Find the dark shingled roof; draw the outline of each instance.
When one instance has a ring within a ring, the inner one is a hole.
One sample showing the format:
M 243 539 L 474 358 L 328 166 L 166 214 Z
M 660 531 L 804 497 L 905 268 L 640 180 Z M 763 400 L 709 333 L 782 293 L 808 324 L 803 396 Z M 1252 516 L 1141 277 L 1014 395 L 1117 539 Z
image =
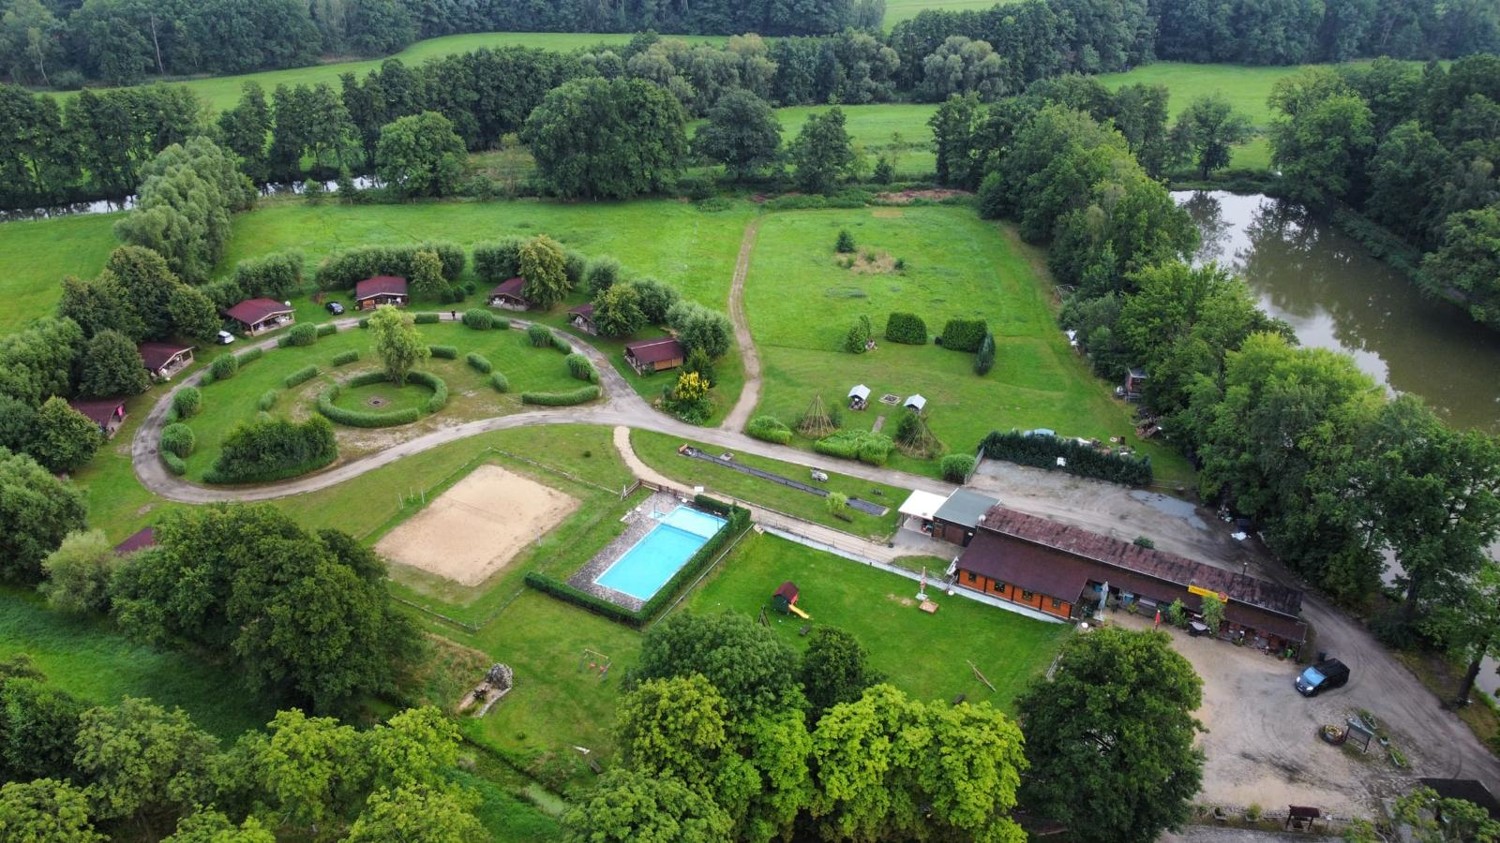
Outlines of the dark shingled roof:
M 594 305 L 590 303 L 586 303 L 570 308 L 569 313 L 579 315 L 588 318 L 592 318 L 595 310 Z
M 123 399 L 100 399 L 94 400 L 70 399 L 67 403 L 73 409 L 101 426 L 106 426 L 117 417 L 116 413 L 124 404 Z
M 123 556 L 143 548 L 155 546 L 154 527 L 145 527 L 115 546 L 113 551 L 118 555 Z
M 383 295 L 393 295 L 406 296 L 408 291 L 407 279 L 395 276 L 376 276 L 357 282 L 354 298 L 358 301 Z
M 967 527 L 974 527 L 987 511 L 999 503 L 995 498 L 965 489 L 956 489 L 934 514 L 934 519 Z
M 513 277 L 501 283 L 493 288 L 490 293 L 491 298 L 501 296 L 524 300 L 522 293 L 525 283 L 525 279 L 518 277 Z
M 1226 594 L 1232 603 L 1243 603 L 1294 618 L 1300 613 L 1302 593 L 1298 590 L 1198 562 L 1179 555 L 1144 547 L 1074 527 L 996 506 L 990 509 L 979 523 L 984 528 L 1086 558 L 1120 569 L 1122 573 L 1138 573 L 1154 579 L 1185 587 L 1191 585 Z M 1150 596 L 1150 591 L 1137 592 Z
M 182 352 L 190 350 L 194 347 L 168 343 L 147 342 L 138 344 L 137 348 L 146 369 L 154 371 L 163 367 L 173 358 Z
M 685 357 L 684 351 L 677 339 L 668 337 L 660 339 L 640 341 L 630 343 L 625 346 L 625 354 L 643 363 L 656 363 Z
M 1014 541 L 990 532 L 979 531 L 959 559 L 958 568 L 983 575 L 997 582 L 1010 584 L 1026 590 L 1074 602 L 1097 570 L 1095 566 L 1074 556 L 1037 545 Z
M 266 298 L 256 298 L 243 301 L 226 310 L 226 314 L 231 318 L 248 325 L 254 325 L 273 315 L 284 313 L 292 313 L 293 309 L 280 302 Z

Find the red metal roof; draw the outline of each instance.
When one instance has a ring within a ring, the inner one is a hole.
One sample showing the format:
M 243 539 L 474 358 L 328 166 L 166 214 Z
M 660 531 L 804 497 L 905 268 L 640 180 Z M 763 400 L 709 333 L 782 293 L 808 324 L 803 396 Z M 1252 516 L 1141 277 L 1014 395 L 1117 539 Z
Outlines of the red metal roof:
M 407 279 L 395 276 L 376 276 L 357 282 L 355 296 L 356 301 L 383 295 L 393 295 L 406 296 L 408 288 Z
M 265 298 L 257 298 L 243 301 L 228 309 L 226 313 L 230 318 L 248 325 L 254 325 L 272 316 L 285 313 L 292 313 L 294 309 L 280 302 Z
M 627 344 L 625 348 L 625 354 L 643 363 L 657 363 L 685 357 L 685 353 L 680 343 L 674 338 L 669 337 L 660 339 L 639 341 Z
M 490 298 L 501 296 L 522 300 L 525 301 L 522 291 L 525 285 L 525 279 L 518 277 L 514 277 L 501 283 L 492 289 L 490 293 Z
M 114 547 L 115 554 L 122 556 L 147 547 L 155 546 L 154 527 L 145 527 Z
M 113 420 L 124 417 L 124 399 L 101 399 L 93 400 L 71 399 L 67 402 L 71 408 L 98 424 L 105 427 Z
M 138 352 L 146 369 L 154 371 L 166 365 L 175 357 L 184 352 L 193 350 L 193 346 L 187 346 L 168 343 L 144 342 L 137 345 Z

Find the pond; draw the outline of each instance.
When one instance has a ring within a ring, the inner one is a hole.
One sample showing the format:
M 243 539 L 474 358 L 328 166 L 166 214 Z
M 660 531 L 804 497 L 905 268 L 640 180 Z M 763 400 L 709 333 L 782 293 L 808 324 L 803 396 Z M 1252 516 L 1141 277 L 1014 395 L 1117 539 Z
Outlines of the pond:
M 1259 195 L 1238 195 L 1225 192 L 1174 191 L 1174 199 L 1188 210 L 1204 236 L 1198 261 L 1215 260 L 1245 279 L 1264 310 L 1292 325 L 1302 345 L 1337 350 L 1349 354 L 1361 369 L 1392 391 L 1419 395 L 1452 425 L 1500 434 L 1500 333 L 1478 325 L 1457 307 L 1423 297 L 1411 282 L 1329 224 L 1309 221 L 1296 206 Z

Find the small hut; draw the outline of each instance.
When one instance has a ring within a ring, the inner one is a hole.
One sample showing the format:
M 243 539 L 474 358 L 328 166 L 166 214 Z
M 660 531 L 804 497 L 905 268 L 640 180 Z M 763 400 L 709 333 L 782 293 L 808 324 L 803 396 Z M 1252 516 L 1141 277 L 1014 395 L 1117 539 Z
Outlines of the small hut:
M 857 411 L 866 409 L 871 393 L 870 388 L 863 384 L 859 384 L 850 389 L 848 396 L 848 403 L 849 409 Z
M 799 595 L 799 591 L 796 585 L 790 581 L 786 581 L 777 588 L 772 598 L 772 606 L 775 610 L 784 614 L 793 614 L 804 619 L 809 617 L 805 612 L 796 606 Z
M 518 277 L 514 277 L 499 284 L 490 291 L 488 298 L 488 302 L 490 306 L 508 310 L 523 311 L 530 309 L 530 302 L 523 294 L 525 279 Z
M 902 405 L 907 409 L 919 413 L 923 411 L 927 402 L 926 398 L 918 393 L 906 398 Z
M 356 284 L 355 305 L 357 310 L 369 310 L 384 305 L 404 307 L 408 304 L 408 283 L 406 278 L 395 276 L 375 276 L 360 281 Z
M 590 335 L 597 335 L 598 331 L 594 319 L 595 308 L 592 303 L 575 306 L 568 311 L 570 324 L 575 328 Z

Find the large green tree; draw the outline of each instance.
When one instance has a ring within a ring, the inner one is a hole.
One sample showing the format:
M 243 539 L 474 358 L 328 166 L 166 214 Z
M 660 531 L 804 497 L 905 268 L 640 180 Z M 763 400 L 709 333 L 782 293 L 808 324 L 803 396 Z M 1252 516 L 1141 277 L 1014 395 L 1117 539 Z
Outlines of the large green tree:
M 77 698 L 48 684 L 39 671 L 32 670 L 27 662 L 0 665 L 0 779 L 22 781 L 45 778 L 82 781 L 74 760 L 81 716 L 90 706 Z
M 707 122 L 698 129 L 693 139 L 694 152 L 705 158 L 723 164 L 732 178 L 742 180 L 778 165 L 782 126 L 768 102 L 749 91 L 735 89 L 720 98 L 707 113 Z
M 1358 202 L 1362 197 L 1365 165 L 1374 148 L 1373 116 L 1367 104 L 1354 93 L 1338 93 L 1310 103 L 1295 99 L 1281 103 L 1285 116 L 1274 123 L 1271 131 L 1272 165 L 1280 171 L 1280 181 L 1287 196 L 1315 209 L 1326 209 L 1336 202 Z
M 1202 681 L 1162 632 L 1130 632 L 1107 627 L 1069 638 L 1062 647 L 1051 679 L 1039 678 L 1017 699 L 1018 716 L 1027 734 L 1027 754 L 1033 764 L 1020 790 L 1020 805 L 1033 814 L 1065 822 L 1072 837 L 1082 843 L 1150 843 L 1164 830 L 1178 827 L 1189 817 L 1190 801 L 1200 788 L 1204 758 L 1193 742 L 1202 726 L 1192 715 L 1200 705 Z
M 1230 164 L 1232 147 L 1249 139 L 1252 126 L 1248 116 L 1235 110 L 1232 105 L 1220 92 L 1194 98 L 1179 116 L 1172 130 L 1171 142 L 1180 160 L 1191 160 L 1197 170 L 1199 179 L 1207 180 L 1212 172 L 1226 167 Z
M 166 147 L 141 170 L 137 206 L 116 224 L 116 234 L 126 243 L 154 250 L 164 258 L 173 273 L 193 283 L 205 281 L 223 254 L 232 230 L 232 214 L 252 207 L 256 194 L 248 179 L 237 169 L 232 157 L 206 137 L 196 136 L 183 144 Z
M 59 479 L 29 456 L 0 449 L 0 577 L 12 582 L 33 583 L 40 580 L 42 560 L 61 544 L 66 534 L 84 528 L 86 511 L 83 495 L 70 482 Z
M 725 314 L 704 307 L 694 302 L 683 301 L 673 305 L 666 315 L 666 321 L 689 354 L 699 350 L 713 360 L 724 356 L 734 344 L 733 325 Z
M 148 700 L 126 697 L 119 705 L 91 709 L 83 714 L 78 734 L 76 764 L 89 781 L 87 791 L 96 814 L 100 819 L 131 820 L 148 830 L 169 828 L 195 805 L 207 802 L 211 791 L 210 768 L 218 741 L 195 725 L 181 709 L 166 710 Z
M 1492 327 L 1500 327 L 1500 207 L 1492 206 L 1449 216 L 1445 222 L 1441 247 L 1426 257 L 1422 265 L 1420 280 L 1424 288 L 1436 294 L 1454 296 L 1475 320 Z
M 103 444 L 104 438 L 98 424 L 73 408 L 62 398 L 55 395 L 43 403 L 37 414 L 36 436 L 31 445 L 30 454 L 47 469 L 57 473 L 69 473 L 87 464 Z
M 66 781 L 46 778 L 28 782 L 10 781 L 0 787 L 0 833 L 6 840 L 25 841 L 46 841 L 50 843 L 101 843 L 109 838 L 95 831 L 90 820 L 88 799 L 83 790 Z
M 789 149 L 795 179 L 800 189 L 815 193 L 830 193 L 840 183 L 851 177 L 856 159 L 850 136 L 845 127 L 846 119 L 842 109 L 835 107 L 826 112 L 809 116 Z
M 627 282 L 614 284 L 599 292 L 594 299 L 594 320 L 600 334 L 610 337 L 622 337 L 629 336 L 642 328 L 646 323 L 645 315 L 641 308 L 639 292 L 633 284 Z
M 748 617 L 731 613 L 704 615 L 679 612 L 651 628 L 643 640 L 640 660 L 627 675 L 627 687 L 652 679 L 703 674 L 724 698 L 733 719 L 747 721 L 759 714 L 803 708 L 804 699 L 797 681 L 797 654 L 767 628 L 755 625 Z
M 376 355 L 381 359 L 389 380 L 398 386 L 404 385 L 406 378 L 414 368 L 430 356 L 429 346 L 415 327 L 413 316 L 388 304 L 378 308 L 368 321 Z
M 732 821 L 722 809 L 687 786 L 673 779 L 664 779 L 629 770 L 613 770 L 604 774 L 586 798 L 577 801 L 561 818 L 569 843 L 719 843 L 730 838 Z
M 866 688 L 884 681 L 883 677 L 868 664 L 868 654 L 856 637 L 840 628 L 820 625 L 813 630 L 800 666 L 800 680 L 809 704 L 809 716 L 813 722 L 825 712 L 840 703 L 854 702 L 862 696 Z
M 454 131 L 452 122 L 442 115 L 431 111 L 425 111 L 420 114 L 401 117 L 381 128 L 375 155 L 376 172 L 382 180 L 404 197 L 439 197 L 452 194 L 458 189 L 466 158 L 466 150 L 462 140 Z
M 95 397 L 135 395 L 144 392 L 149 386 L 149 380 L 135 343 L 124 335 L 114 330 L 104 330 L 94 335 L 85 346 L 79 388 L 82 394 Z
M 38 587 L 53 608 L 72 613 L 106 613 L 110 607 L 109 585 L 118 555 L 102 530 L 70 533 L 64 538 L 60 546 L 43 560 L 42 567 L 47 579 Z
M 132 340 L 138 340 L 144 336 L 145 329 L 140 317 L 131 306 L 124 289 L 114 273 L 102 273 L 92 281 L 66 275 L 62 281 L 62 294 L 58 304 L 57 317 L 72 320 L 82 329 L 84 336 L 90 338 L 104 330 L 117 331 Z
M 530 146 L 537 163 L 539 177 L 551 192 L 565 198 L 620 199 L 666 189 L 675 181 L 688 148 L 685 132 L 686 115 L 676 98 L 660 87 L 644 80 L 591 78 L 569 82 L 550 91 L 526 120 L 521 139 Z
M 571 289 L 571 283 L 566 270 L 566 254 L 559 243 L 546 235 L 537 235 L 521 245 L 518 256 L 518 273 L 525 281 L 522 294 L 539 310 L 549 310 L 564 298 Z

